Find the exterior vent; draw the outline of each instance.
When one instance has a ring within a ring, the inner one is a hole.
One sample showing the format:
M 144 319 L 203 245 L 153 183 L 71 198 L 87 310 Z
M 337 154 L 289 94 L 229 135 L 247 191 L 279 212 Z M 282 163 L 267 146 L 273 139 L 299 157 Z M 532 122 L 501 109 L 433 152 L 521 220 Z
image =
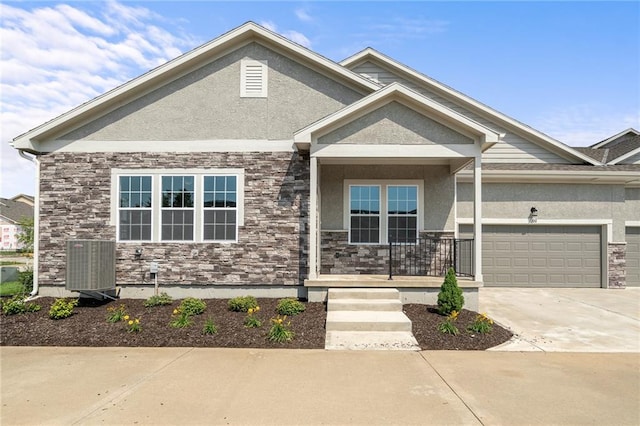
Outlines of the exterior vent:
M 66 245 L 66 289 L 72 291 L 101 291 L 115 289 L 116 282 L 115 277 L 116 259 L 115 252 L 115 241 L 95 240 L 67 240 Z
M 241 60 L 241 97 L 267 97 L 267 71 L 268 69 L 266 61 L 248 60 Z

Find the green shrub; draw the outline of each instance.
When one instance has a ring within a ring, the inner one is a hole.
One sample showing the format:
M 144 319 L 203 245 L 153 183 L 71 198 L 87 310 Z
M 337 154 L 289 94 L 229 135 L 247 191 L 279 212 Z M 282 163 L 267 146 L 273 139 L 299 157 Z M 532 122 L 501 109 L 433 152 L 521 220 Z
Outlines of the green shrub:
M 210 316 L 205 322 L 203 328 L 202 333 L 205 335 L 210 335 L 215 334 L 218 332 L 218 328 L 214 321 Z
M 268 333 L 267 338 L 271 341 L 280 342 L 278 343 L 288 342 L 292 340 L 295 334 L 291 329 L 291 323 L 286 321 L 286 316 L 282 317 L 278 316 L 277 318 L 272 318 L 271 321 L 272 325 Z
M 276 310 L 279 315 L 294 316 L 305 311 L 305 305 L 301 302 L 293 298 L 287 298 L 279 300 Z
M 206 304 L 203 300 L 195 298 L 186 298 L 182 300 L 182 301 L 178 309 L 183 314 L 191 316 L 202 314 L 206 308 Z
M 239 312 L 248 312 L 249 308 L 255 309 L 258 305 L 256 298 L 252 296 L 240 296 L 229 300 L 228 304 L 229 310 Z
M 462 291 L 458 286 L 454 268 L 450 268 L 447 273 L 438 295 L 437 302 L 439 313 L 443 315 L 448 315 L 455 311 L 460 311 L 464 304 L 464 299 Z
M 166 305 L 170 305 L 173 301 L 172 297 L 166 293 L 162 293 L 159 295 L 153 295 L 142 304 L 146 307 L 154 307 Z
M 439 323 L 438 329 L 441 333 L 448 334 L 457 335 L 459 331 L 457 327 L 456 327 L 454 323 L 457 319 L 458 315 L 458 311 L 452 311 L 449 316 L 447 316 L 446 320 L 440 324 Z
M 18 274 L 18 281 L 23 285 L 25 293 L 29 293 L 32 291 L 33 287 L 33 271 L 30 267 L 24 271 L 19 271 Z
M 26 303 L 25 297 L 21 295 L 17 295 L 7 300 L 0 301 L 1 310 L 4 315 L 12 315 L 19 314 L 27 312 L 35 312 L 40 310 L 41 306 L 37 304 L 33 303 Z
M 56 299 L 52 305 L 49 311 L 49 317 L 55 320 L 67 318 L 73 314 L 73 309 L 78 303 L 78 299 L 69 299 L 71 300 L 63 299 Z

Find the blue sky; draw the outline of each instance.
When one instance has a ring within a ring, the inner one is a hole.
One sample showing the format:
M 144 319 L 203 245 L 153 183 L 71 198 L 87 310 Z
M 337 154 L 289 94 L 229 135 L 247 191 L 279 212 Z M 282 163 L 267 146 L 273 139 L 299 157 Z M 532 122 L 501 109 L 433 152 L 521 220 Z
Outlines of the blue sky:
M 12 138 L 166 61 L 250 20 L 259 23 L 337 62 L 369 46 L 571 146 L 587 146 L 630 127 L 640 129 L 640 3 L 636 2 L 325 2 L 170 2 L 114 2 L 13 2 L 0 3 L 0 77 L 1 197 L 10 197 L 20 193 L 34 194 L 34 167 L 7 144 Z

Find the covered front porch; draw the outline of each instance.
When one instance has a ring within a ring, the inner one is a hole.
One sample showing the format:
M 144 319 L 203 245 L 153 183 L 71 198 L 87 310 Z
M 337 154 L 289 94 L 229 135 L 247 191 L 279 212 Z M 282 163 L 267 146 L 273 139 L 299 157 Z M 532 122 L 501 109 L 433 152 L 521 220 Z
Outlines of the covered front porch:
M 401 291 L 403 303 L 432 303 L 449 267 L 454 267 L 459 277 L 460 287 L 474 299 L 477 309 L 477 290 L 482 284 L 481 246 L 483 238 L 475 225 L 473 238 L 465 240 L 457 238 L 456 213 L 456 173 L 471 163 L 474 173 L 474 223 L 481 223 L 481 156 L 483 151 L 500 140 L 500 135 L 429 99 L 400 85 L 393 84 L 296 133 L 295 140 L 298 149 L 310 151 L 309 276 L 304 282 L 311 300 L 325 300 L 327 289 L 339 287 L 393 287 Z

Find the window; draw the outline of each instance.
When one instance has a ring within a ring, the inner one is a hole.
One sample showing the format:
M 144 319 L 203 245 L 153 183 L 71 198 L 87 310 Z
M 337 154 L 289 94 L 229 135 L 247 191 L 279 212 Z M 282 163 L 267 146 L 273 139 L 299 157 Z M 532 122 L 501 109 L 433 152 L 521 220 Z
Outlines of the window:
M 151 240 L 152 222 L 152 176 L 120 176 L 119 181 L 119 239 L 127 241 L 147 241 Z
M 268 70 L 267 61 L 263 61 L 244 59 L 241 62 L 241 80 L 240 97 L 267 97 L 267 72 Z
M 416 242 L 420 221 L 419 213 L 422 209 L 420 197 L 422 181 L 353 181 L 345 181 L 345 205 L 349 205 L 349 210 L 345 214 L 345 225 L 349 231 L 349 244 L 384 244 L 390 242 Z
M 350 188 L 350 242 L 355 243 L 380 243 L 380 186 L 351 185 Z
M 204 176 L 204 240 L 225 241 L 236 240 L 237 228 L 237 180 L 235 176 Z
M 162 230 L 161 239 L 166 241 L 177 240 L 194 240 L 194 203 L 195 197 L 194 176 L 162 176 Z
M 244 169 L 163 169 L 134 170 L 112 169 L 112 209 L 111 220 L 117 227 L 118 241 L 191 242 L 236 242 L 238 238 L 238 228 L 243 225 Z

